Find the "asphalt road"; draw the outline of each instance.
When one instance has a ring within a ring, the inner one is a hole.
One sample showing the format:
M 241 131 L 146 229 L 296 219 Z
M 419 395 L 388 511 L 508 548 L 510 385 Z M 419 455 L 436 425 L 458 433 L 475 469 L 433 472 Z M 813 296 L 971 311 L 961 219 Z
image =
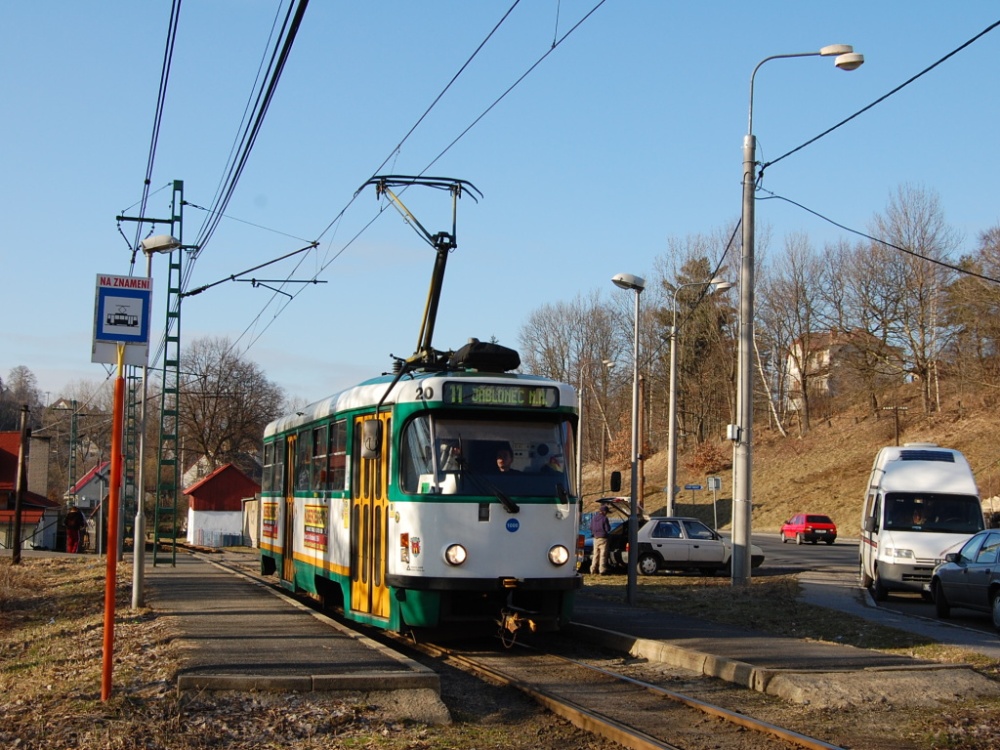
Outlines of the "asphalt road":
M 839 538 L 833 546 L 822 543 L 797 545 L 791 542 L 782 544 L 777 534 L 753 534 L 753 542 L 762 548 L 765 554 L 765 563 L 756 573 L 765 574 L 768 569 L 791 573 L 811 571 L 841 579 L 845 585 L 858 583 L 858 540 Z M 872 604 L 880 609 L 901 615 L 937 620 L 933 604 L 917 593 L 892 592 L 886 601 Z M 986 633 L 995 633 L 989 615 L 957 608 L 952 610 L 948 623 Z

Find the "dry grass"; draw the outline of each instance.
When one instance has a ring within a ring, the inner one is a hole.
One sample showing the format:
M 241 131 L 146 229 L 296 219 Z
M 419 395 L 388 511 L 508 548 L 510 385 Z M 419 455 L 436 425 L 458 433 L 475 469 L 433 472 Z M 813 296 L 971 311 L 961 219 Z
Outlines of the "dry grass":
M 825 513 L 836 521 L 842 536 L 858 536 L 863 493 L 875 455 L 881 447 L 895 443 L 895 423 L 892 412 L 857 407 L 815 422 L 803 437 L 790 427 L 786 438 L 768 424 L 767 414 L 756 414 L 753 460 L 753 530 L 775 533 L 785 519 L 797 512 Z M 993 409 L 979 408 L 981 398 L 967 394 L 943 396 L 941 412 L 924 416 L 916 391 L 906 390 L 884 402 L 907 408 L 901 417 L 900 442 L 932 442 L 964 452 L 971 464 L 984 499 L 1000 493 L 1000 462 L 997 458 Z M 651 515 L 664 513 L 667 458 L 665 450 L 657 450 L 644 461 L 645 508 Z M 676 503 L 676 514 L 696 516 L 712 525 L 712 493 L 704 491 L 693 493 L 681 490 Z M 718 495 L 718 520 L 720 529 L 730 526 L 732 471 L 719 472 L 723 489 Z M 695 446 L 681 446 L 678 456 L 678 484 L 705 484 L 705 477 L 686 468 Z M 600 493 L 600 466 L 588 465 L 584 472 L 584 487 L 589 509 Z M 608 475 L 613 468 L 623 472 L 623 495 L 629 492 L 629 466 L 607 466 Z M 723 443 L 723 451 L 729 451 L 729 443 Z
M 0 747 L 21 750 L 61 750 L 65 748 L 100 748 L 108 750 L 199 750 L 208 748 L 294 750 L 353 748 L 379 750 L 448 750 L 477 747 L 517 750 L 565 750 L 569 747 L 610 747 L 554 717 L 526 699 L 495 687 L 459 685 L 454 696 L 442 695 L 456 720 L 451 726 L 431 728 L 417 723 L 396 721 L 359 699 L 326 693 L 212 693 L 181 699 L 175 689 L 178 666 L 168 625 L 151 610 L 131 611 L 131 565 L 118 566 L 112 694 L 107 701 L 101 701 L 105 563 L 94 556 L 26 557 L 15 567 L 8 557 L 0 558 Z

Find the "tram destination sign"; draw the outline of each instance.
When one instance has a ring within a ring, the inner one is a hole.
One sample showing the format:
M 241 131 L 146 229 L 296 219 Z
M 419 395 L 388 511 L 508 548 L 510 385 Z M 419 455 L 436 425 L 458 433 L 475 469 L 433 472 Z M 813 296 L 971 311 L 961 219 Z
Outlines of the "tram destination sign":
M 443 401 L 446 405 L 526 408 L 541 409 L 553 409 L 559 406 L 559 389 L 552 386 L 534 386 L 519 384 L 479 383 L 449 381 L 444 384 Z

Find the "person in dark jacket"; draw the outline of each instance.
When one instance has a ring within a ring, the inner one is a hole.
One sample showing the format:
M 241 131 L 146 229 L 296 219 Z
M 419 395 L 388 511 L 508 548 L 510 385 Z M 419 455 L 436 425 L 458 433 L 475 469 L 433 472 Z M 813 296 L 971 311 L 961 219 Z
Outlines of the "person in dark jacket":
M 66 537 L 66 551 L 69 553 L 79 553 L 80 543 L 84 527 L 86 523 L 83 513 L 71 502 L 71 503 L 65 519 Z
M 591 529 L 593 540 L 593 549 L 590 570 L 591 574 L 605 575 L 609 573 L 607 550 L 607 538 L 611 528 L 607 513 L 607 505 L 602 503 L 591 519 Z

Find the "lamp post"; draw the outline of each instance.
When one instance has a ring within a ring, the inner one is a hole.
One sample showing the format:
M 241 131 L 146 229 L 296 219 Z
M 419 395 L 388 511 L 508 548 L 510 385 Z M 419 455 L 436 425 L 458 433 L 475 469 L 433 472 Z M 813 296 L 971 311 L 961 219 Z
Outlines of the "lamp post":
M 136 472 L 137 495 L 136 514 L 134 519 L 133 578 L 132 608 L 136 609 L 143 606 L 143 594 L 145 539 L 144 493 L 144 476 L 146 429 L 146 416 L 148 361 L 148 354 L 141 369 L 141 398 L 139 424 L 138 465 Z M 152 256 L 156 253 L 169 253 L 180 246 L 180 241 L 170 235 L 155 235 L 142 240 L 140 244 L 146 258 L 146 277 L 151 279 L 152 269 Z
M 636 605 L 637 571 L 637 543 L 638 521 L 637 508 L 639 499 L 637 495 L 639 454 L 638 416 L 639 412 L 639 346 L 640 296 L 645 286 L 645 279 L 631 274 L 617 274 L 612 279 L 613 283 L 620 288 L 635 291 L 633 361 L 632 426 L 630 504 L 628 534 L 629 546 L 626 598 L 629 605 Z
M 670 351 L 668 441 L 667 507 L 666 512 L 668 516 L 673 516 L 675 507 L 674 501 L 676 481 L 676 444 L 677 422 L 676 408 L 677 392 L 677 294 L 684 287 L 709 285 L 713 291 L 723 291 L 734 287 L 732 283 L 716 277 L 707 282 L 690 282 L 677 285 L 672 296 L 672 324 L 669 335 Z
M 744 139 L 742 153 L 742 255 L 740 277 L 740 301 L 737 388 L 737 423 L 728 429 L 729 437 L 734 443 L 733 542 L 732 563 L 732 584 L 737 585 L 749 585 L 751 563 L 751 479 L 753 392 L 752 368 L 754 295 L 754 198 L 757 173 L 755 160 L 756 142 L 753 132 L 753 90 L 756 73 L 764 63 L 776 59 L 819 56 L 835 56 L 835 66 L 844 70 L 855 70 L 864 63 L 863 55 L 854 53 L 852 45 L 829 45 L 815 52 L 785 54 L 766 57 L 757 64 L 751 75 L 747 134 Z

